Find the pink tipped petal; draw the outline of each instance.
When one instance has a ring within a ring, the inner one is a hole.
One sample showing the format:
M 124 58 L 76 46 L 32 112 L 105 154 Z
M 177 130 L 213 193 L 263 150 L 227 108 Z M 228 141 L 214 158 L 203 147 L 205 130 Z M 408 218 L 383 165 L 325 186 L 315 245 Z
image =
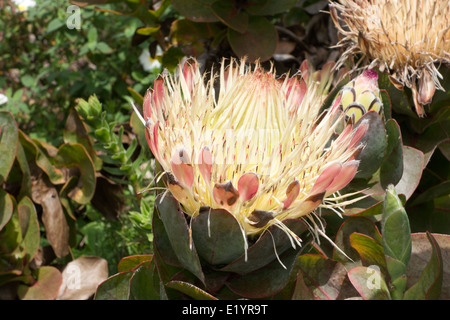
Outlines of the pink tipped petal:
M 351 161 L 349 161 L 345 163 L 342 167 L 341 171 L 339 173 L 334 179 L 332 183 L 327 188 L 326 196 L 327 194 L 327 196 L 336 192 L 347 186 L 354 177 L 356 175 L 359 164 L 359 161 L 355 160 Z
M 320 205 L 322 201 L 325 196 L 325 192 L 321 192 L 310 196 L 304 200 L 302 207 L 301 207 L 303 212 L 307 213 L 311 212 L 315 209 Z
M 159 131 L 158 132 L 159 127 L 159 122 L 155 123 L 157 124 L 152 125 L 150 120 L 150 122 L 148 122 L 147 127 L 145 131 L 146 139 L 151 151 L 155 158 L 159 161 L 158 139 Z
M 369 123 L 367 119 L 363 120 L 357 128 L 348 146 L 348 148 L 354 148 L 361 140 L 366 133 L 369 127 Z
M 348 125 L 347 125 L 342 132 L 341 132 L 336 140 L 336 144 L 342 143 L 346 139 L 347 139 L 352 130 L 352 126 Z
M 328 81 L 330 77 L 331 73 L 332 75 L 331 71 L 334 67 L 335 66 L 335 62 L 333 61 L 329 61 L 323 65 L 320 71 L 320 80 L 323 81 Z
M 286 209 L 290 207 L 290 206 L 295 200 L 299 194 L 300 190 L 300 185 L 299 181 L 295 180 L 292 182 L 291 182 L 287 188 L 286 193 L 287 198 L 283 201 L 283 205 L 284 209 Z
M 343 166 L 339 163 L 334 163 L 326 168 L 320 175 L 317 179 L 309 195 L 313 195 L 321 193 L 326 191 L 326 190 L 330 185 L 333 181 L 335 177 L 339 174 Z
M 205 181 L 206 182 L 210 182 L 211 178 L 212 163 L 213 163 L 212 155 L 208 147 L 204 147 L 201 151 L 199 155 L 198 164 L 199 169 L 202 176 Z
M 169 184 L 168 187 L 170 191 L 175 198 L 178 202 L 185 202 L 187 199 L 188 201 L 188 194 L 187 190 L 182 187 L 181 185 L 177 184 Z
M 292 99 L 290 103 L 294 108 L 291 112 L 295 112 L 298 108 L 302 102 L 307 90 L 307 86 L 304 80 L 300 78 L 300 76 L 297 77 L 295 76 L 287 80 L 287 85 L 286 98 L 293 97 L 290 99 Z
M 151 117 L 151 110 L 152 94 L 152 90 L 148 89 L 146 93 L 143 100 L 143 112 L 144 120 L 147 121 L 147 119 Z
M 342 96 L 340 93 L 335 99 L 331 108 L 331 111 L 332 113 L 337 112 L 337 111 L 339 108 Z
M 155 104 L 156 108 L 161 109 L 162 107 L 163 100 L 164 96 L 164 77 L 160 74 L 154 82 L 154 88 L 152 98 L 152 102 Z
M 213 196 L 216 203 L 227 209 L 231 208 L 236 202 L 238 200 L 239 196 L 239 192 L 234 187 L 231 182 L 226 182 L 228 183 L 216 183 L 213 189 Z
M 185 80 L 188 87 L 189 92 L 192 92 L 195 82 L 195 70 L 198 70 L 198 66 L 196 60 L 192 58 L 189 58 L 184 62 L 182 70 L 183 72 L 183 76 Z
M 371 86 L 373 86 L 377 87 L 378 74 L 375 70 L 371 69 L 368 69 L 364 71 L 362 75 L 363 79 L 369 83 L 370 83 Z
M 188 191 L 182 187 L 176 179 L 170 172 L 166 172 L 166 173 L 163 177 L 165 183 L 168 188 L 177 201 L 182 202 L 186 201 L 189 197 L 188 195 Z
M 247 201 L 253 198 L 257 192 L 259 187 L 259 180 L 258 176 L 254 173 L 247 173 L 243 175 L 239 178 L 238 185 L 238 189 L 240 197 L 243 201 Z
M 154 147 L 153 138 L 151 135 L 149 130 L 145 130 L 146 139 L 149 146 L 153 155 L 154 155 L 156 159 L 157 155 L 157 151 L 155 145 Z
M 307 60 L 304 60 L 300 66 L 299 69 L 301 72 L 303 78 L 306 82 L 308 80 L 309 72 L 309 66 Z
M 178 181 L 184 186 L 189 187 L 187 188 L 192 188 L 194 177 L 193 167 L 192 167 L 188 153 L 183 149 L 179 149 L 173 154 L 171 164 L 173 173 Z

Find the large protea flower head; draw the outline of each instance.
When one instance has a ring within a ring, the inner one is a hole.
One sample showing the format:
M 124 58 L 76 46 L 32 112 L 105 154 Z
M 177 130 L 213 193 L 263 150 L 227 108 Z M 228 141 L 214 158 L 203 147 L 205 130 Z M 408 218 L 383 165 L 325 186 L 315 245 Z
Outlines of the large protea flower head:
M 398 87 L 407 86 L 412 90 L 416 110 L 419 116 L 425 116 L 423 105 L 430 103 L 436 89 L 444 90 L 438 81 L 441 76 L 438 70 L 439 65 L 450 63 L 450 34 L 449 25 L 450 7 L 447 1 L 431 0 L 379 0 L 375 1 L 365 0 L 341 0 L 337 2 L 332 2 L 330 6 L 331 15 L 340 33 L 343 37 L 338 45 L 346 49 L 341 61 L 345 60 L 348 56 L 361 53 L 371 61 L 371 67 L 376 65 L 390 72 L 393 83 Z M 344 22 L 341 27 L 340 20 Z
M 331 70 L 333 65 L 329 64 L 320 71 L 311 72 L 305 63 L 297 75 L 277 78 L 273 69 L 266 71 L 257 62 L 253 67 L 242 61 L 223 61 L 219 71 L 202 75 L 197 61 L 190 59 L 181 64 L 174 77 L 166 73 L 156 79 L 153 90 L 148 90 L 144 98 L 142 122 L 146 125 L 147 140 L 152 152 L 164 171 L 162 176 L 168 189 L 181 205 L 184 212 L 192 218 L 207 209 L 225 209 L 234 216 L 246 237 L 260 234 L 270 226 L 275 225 L 285 229 L 282 219 L 305 217 L 321 206 L 336 210 L 345 204 L 345 196 L 338 192 L 349 183 L 356 174 L 359 163 L 354 157 L 363 147 L 358 143 L 368 128 L 368 123 L 362 123 L 357 127 L 349 126 L 336 138 L 334 129 L 342 116 L 337 105 L 321 112 L 321 108 L 332 81 Z

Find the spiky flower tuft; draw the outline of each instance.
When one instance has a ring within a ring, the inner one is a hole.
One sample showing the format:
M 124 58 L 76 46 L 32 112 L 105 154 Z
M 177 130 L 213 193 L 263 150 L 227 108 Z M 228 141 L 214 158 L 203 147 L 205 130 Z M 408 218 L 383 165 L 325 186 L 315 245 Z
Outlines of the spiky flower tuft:
M 274 70 L 265 71 L 257 62 L 253 68 L 243 61 L 223 62 L 218 74 L 201 75 L 197 61 L 191 59 L 180 65 L 175 77 L 165 73 L 155 80 L 153 91 L 149 89 L 144 99 L 142 121 L 146 127 L 147 139 L 152 152 L 164 171 L 162 177 L 167 188 L 180 203 L 186 214 L 194 217 L 207 208 L 226 210 L 234 216 L 246 236 L 258 235 L 272 225 L 287 229 L 281 221 L 287 218 L 299 218 L 308 216 L 320 206 L 336 210 L 348 203 L 346 196 L 338 192 L 351 181 L 357 172 L 359 161 L 354 158 L 361 150 L 360 140 L 367 130 L 368 124 L 363 122 L 357 127 L 349 126 L 336 138 L 334 130 L 342 116 L 338 106 L 319 112 L 333 78 L 331 74 L 332 64 L 326 65 L 321 71 L 311 72 L 304 62 L 298 75 L 276 78 Z M 315 223 L 311 217 L 310 225 L 314 228 Z
M 390 73 L 392 82 L 398 87 L 407 86 L 412 90 L 416 111 L 419 116 L 425 116 L 423 105 L 430 103 L 436 89 L 443 90 L 438 79 L 442 77 L 438 70 L 440 64 L 450 64 L 450 27 L 449 23 L 450 7 L 447 1 L 433 0 L 379 0 L 375 1 L 365 0 L 341 0 L 337 2 L 331 2 L 330 7 L 331 16 L 342 37 L 338 45 L 346 49 L 342 57 L 341 62 L 346 60 L 351 55 L 361 53 L 370 60 L 370 67 L 378 65 L 381 70 L 387 69 Z M 344 21 L 342 27 L 340 21 Z

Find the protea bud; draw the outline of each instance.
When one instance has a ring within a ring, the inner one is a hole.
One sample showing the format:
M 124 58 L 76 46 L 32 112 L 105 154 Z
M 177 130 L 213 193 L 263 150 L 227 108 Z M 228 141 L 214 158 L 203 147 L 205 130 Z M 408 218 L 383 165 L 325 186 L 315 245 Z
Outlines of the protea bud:
M 364 122 L 356 128 L 350 127 L 333 141 L 339 110 L 335 106 L 319 114 L 320 109 L 326 97 L 326 91 L 332 79 L 329 65 L 320 72 L 310 72 L 306 64 L 301 65 L 303 72 L 291 77 L 276 78 L 274 70 L 265 71 L 258 63 L 252 68 L 243 61 L 239 62 L 232 60 L 227 64 L 223 62 L 218 74 L 211 73 L 208 79 L 200 73 L 198 63 L 191 59 L 180 65 L 176 77 L 165 73 L 156 79 L 153 90 L 148 90 L 144 100 L 142 121 L 145 125 L 148 142 L 152 152 L 164 171 L 163 175 L 167 188 L 181 205 L 184 212 L 193 218 L 206 208 L 225 210 L 237 220 L 245 236 L 258 235 L 274 224 L 295 238 L 282 223 L 284 219 L 305 217 L 319 207 L 339 208 L 346 195 L 333 195 L 346 186 L 356 174 L 359 163 L 353 156 L 363 147 L 358 143 L 369 126 Z M 215 80 L 219 88 L 216 93 Z
M 375 111 L 381 115 L 383 111 L 383 106 L 377 81 L 378 77 L 377 71 L 370 69 L 364 71 L 361 75 L 352 80 L 342 88 L 333 103 L 333 106 L 338 105 L 340 110 L 344 113 L 344 120 L 346 124 L 355 124 L 367 111 Z
M 430 103 L 436 89 L 444 90 L 440 84 L 438 68 L 441 64 L 449 64 L 450 41 L 449 37 L 448 18 L 450 14 L 450 7 L 446 1 L 425 0 L 421 1 L 411 0 L 397 1 L 381 0 L 377 1 L 363 0 L 340 0 L 339 3 L 333 1 L 330 6 L 331 15 L 339 31 L 343 37 L 338 45 L 347 48 L 341 61 L 345 60 L 349 55 L 361 53 L 369 59 L 371 66 L 377 65 L 382 69 L 390 71 L 392 81 L 397 87 L 406 86 L 412 89 L 415 108 L 419 116 L 425 116 L 423 105 Z M 344 21 L 344 27 L 339 24 L 340 18 Z

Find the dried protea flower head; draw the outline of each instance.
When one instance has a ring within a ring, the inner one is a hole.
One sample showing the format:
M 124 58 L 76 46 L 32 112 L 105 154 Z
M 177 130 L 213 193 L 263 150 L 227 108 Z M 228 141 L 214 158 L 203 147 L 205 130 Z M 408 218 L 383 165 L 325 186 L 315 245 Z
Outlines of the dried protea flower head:
M 448 1 L 434 0 L 341 0 L 337 2 L 331 2 L 330 7 L 331 16 L 342 37 L 338 45 L 347 48 L 340 61 L 343 61 L 352 55 L 361 53 L 370 60 L 370 67 L 378 65 L 381 70 L 387 69 L 390 73 L 392 82 L 398 87 L 407 86 L 412 90 L 416 112 L 421 117 L 425 115 L 423 105 L 431 102 L 436 89 L 443 90 L 438 79 L 442 77 L 438 71 L 440 64 L 450 64 L 450 32 L 449 27 L 450 7 Z M 341 27 L 340 20 L 344 22 Z
M 326 207 L 337 211 L 350 202 L 347 196 L 339 193 L 355 176 L 359 163 L 354 157 L 362 148 L 359 142 L 367 130 L 369 124 L 363 122 L 357 127 L 349 126 L 343 133 L 333 140 L 339 109 L 335 107 L 319 112 L 333 78 L 330 71 L 334 65 L 328 65 L 320 71 L 311 72 L 305 63 L 297 75 L 277 78 L 273 69 L 266 71 L 257 63 L 252 67 L 243 61 L 223 61 L 218 73 L 201 74 L 197 61 L 190 59 L 181 64 L 175 76 L 166 73 L 156 79 L 153 90 L 148 90 L 144 99 L 142 121 L 146 127 L 147 140 L 152 152 L 164 171 L 162 175 L 167 188 L 180 203 L 186 214 L 192 217 L 209 208 L 226 210 L 235 217 L 246 237 L 260 234 L 271 225 L 277 225 L 299 241 L 281 221 L 287 218 L 309 217 L 309 225 L 316 226 L 315 218 L 308 216 L 319 207 Z

